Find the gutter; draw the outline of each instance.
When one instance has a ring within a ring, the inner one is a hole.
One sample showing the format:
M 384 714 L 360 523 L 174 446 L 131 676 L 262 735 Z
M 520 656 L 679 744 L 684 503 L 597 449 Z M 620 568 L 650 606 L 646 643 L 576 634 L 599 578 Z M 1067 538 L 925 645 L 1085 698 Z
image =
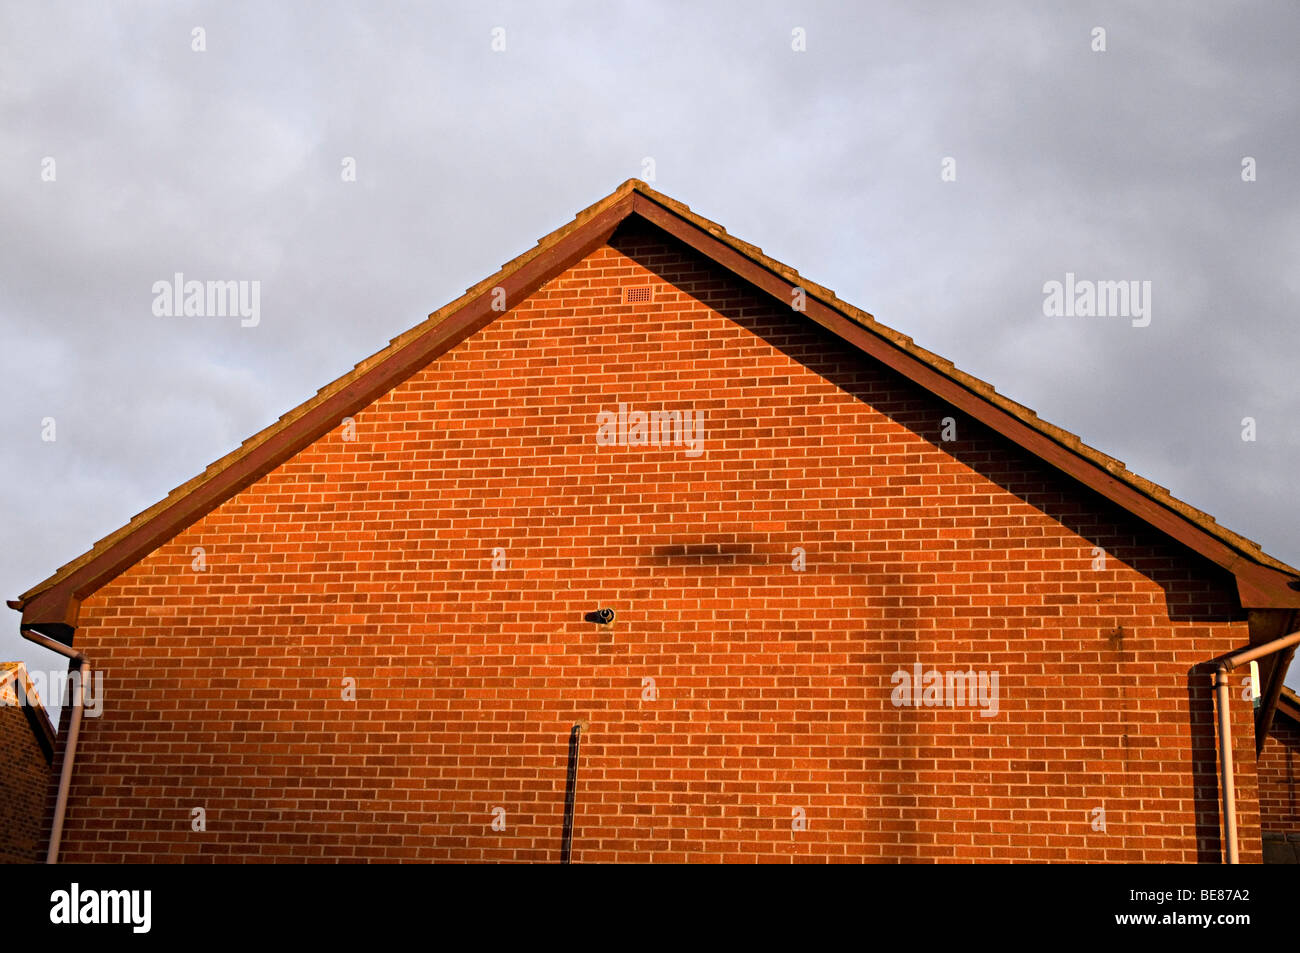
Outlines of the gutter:
M 57 864 L 63 825 L 70 788 L 78 738 L 85 704 L 86 685 L 90 675 L 89 660 L 86 655 L 27 627 L 20 627 L 20 633 L 24 638 L 69 659 L 71 666 L 80 672 L 79 691 L 73 701 L 73 709 L 67 737 L 63 747 L 63 758 L 46 859 L 47 864 Z
M 1227 847 L 1227 864 L 1239 865 L 1231 729 L 1229 708 L 1228 673 L 1241 666 L 1277 652 L 1292 648 L 1300 643 L 1300 630 L 1286 636 L 1224 658 L 1218 662 L 1214 680 L 1218 720 L 1221 776 L 1221 790 L 1223 803 L 1224 835 Z

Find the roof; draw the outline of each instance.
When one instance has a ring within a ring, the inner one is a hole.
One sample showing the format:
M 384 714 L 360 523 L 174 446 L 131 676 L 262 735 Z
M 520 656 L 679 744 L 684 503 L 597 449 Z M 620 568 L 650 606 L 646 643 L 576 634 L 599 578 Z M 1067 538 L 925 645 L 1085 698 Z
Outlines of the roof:
M 1290 688 L 1284 685 L 1280 692 L 1276 709 L 1277 713 L 1287 716 L 1300 728 L 1300 695 Z
M 806 292 L 806 316 L 1187 546 L 1235 575 L 1243 608 L 1300 610 L 1300 571 L 1263 552 L 1259 545 L 1218 524 L 1211 516 L 1173 497 L 1166 489 L 1128 470 L 1123 463 L 1092 447 L 931 352 L 783 264 L 639 180 L 633 178 L 477 284 L 250 439 L 9 604 L 23 613 L 23 625 L 36 627 L 71 644 L 79 602 L 246 487 L 505 312 L 492 309 L 493 290 L 504 287 L 507 302 L 519 302 L 606 241 L 623 221 L 638 217 L 688 245 L 788 306 L 794 287 Z
M 23 662 L 0 662 L 0 706 L 11 706 L 22 705 L 36 739 L 48 763 L 52 761 L 55 736 L 53 725 Z

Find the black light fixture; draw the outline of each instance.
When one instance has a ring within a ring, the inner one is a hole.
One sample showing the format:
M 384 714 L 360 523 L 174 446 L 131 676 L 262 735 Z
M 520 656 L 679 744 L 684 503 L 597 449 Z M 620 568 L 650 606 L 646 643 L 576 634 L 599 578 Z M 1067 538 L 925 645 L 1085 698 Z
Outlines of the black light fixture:
M 615 611 L 606 607 L 589 613 L 584 616 L 584 620 L 590 622 L 603 625 L 607 625 L 612 623 L 615 617 Z

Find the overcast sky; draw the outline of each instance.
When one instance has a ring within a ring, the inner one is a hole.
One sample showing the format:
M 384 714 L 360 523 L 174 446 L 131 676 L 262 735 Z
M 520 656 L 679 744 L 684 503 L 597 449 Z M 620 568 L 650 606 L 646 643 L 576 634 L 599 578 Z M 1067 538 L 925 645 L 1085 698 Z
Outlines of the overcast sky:
M 457 4 L 63 3 L 0 2 L 0 376 L 1 596 L 14 597 L 627 179 L 653 171 L 654 185 L 1108 453 L 1292 564 L 1300 564 L 1296 360 L 1300 356 L 1299 9 L 1295 3 L 1180 3 L 467 3 Z M 179 272 L 193 278 L 261 281 L 260 320 L 155 317 L 152 284 Z M 1082 279 L 1151 281 L 1150 319 L 1045 317 L 1043 285 L 1070 272 Z M 20 640 L 11 612 L 0 653 L 48 670 L 54 657 Z M 1256 419 L 1257 440 L 1242 441 L 1242 418 Z M 343 158 L 356 159 L 356 182 L 342 181 Z M 1243 157 L 1255 159 L 1256 181 L 1243 182 Z M 44 418 L 55 418 L 56 440 L 42 440 Z M 955 159 L 955 182 L 941 176 L 947 158 Z

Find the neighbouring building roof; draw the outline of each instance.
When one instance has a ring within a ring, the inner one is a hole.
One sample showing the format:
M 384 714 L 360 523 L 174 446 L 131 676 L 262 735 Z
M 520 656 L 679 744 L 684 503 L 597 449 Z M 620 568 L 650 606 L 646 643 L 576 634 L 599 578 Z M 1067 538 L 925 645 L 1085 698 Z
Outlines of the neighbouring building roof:
M 502 314 L 491 307 L 495 289 L 504 288 L 508 304 L 519 302 L 608 240 L 622 222 L 636 216 L 690 247 L 788 306 L 797 287 L 806 294 L 806 316 L 941 398 L 1234 575 L 1243 608 L 1252 611 L 1252 642 L 1276 637 L 1293 628 L 1300 605 L 1300 571 L 1263 552 L 1261 548 L 1070 433 L 1039 418 L 1032 410 L 1010 399 L 857 308 L 676 201 L 633 178 L 481 282 L 302 403 L 9 604 L 23 613 L 23 623 L 71 644 L 80 602 L 190 525 Z M 1278 659 L 1266 677 L 1280 681 L 1288 659 Z
M 1300 728 L 1300 695 L 1285 685 L 1280 690 L 1277 706 L 1277 712 L 1291 719 Z
M 0 706 L 22 706 L 38 743 L 48 762 L 52 760 L 55 735 L 53 725 L 23 662 L 0 662 Z

